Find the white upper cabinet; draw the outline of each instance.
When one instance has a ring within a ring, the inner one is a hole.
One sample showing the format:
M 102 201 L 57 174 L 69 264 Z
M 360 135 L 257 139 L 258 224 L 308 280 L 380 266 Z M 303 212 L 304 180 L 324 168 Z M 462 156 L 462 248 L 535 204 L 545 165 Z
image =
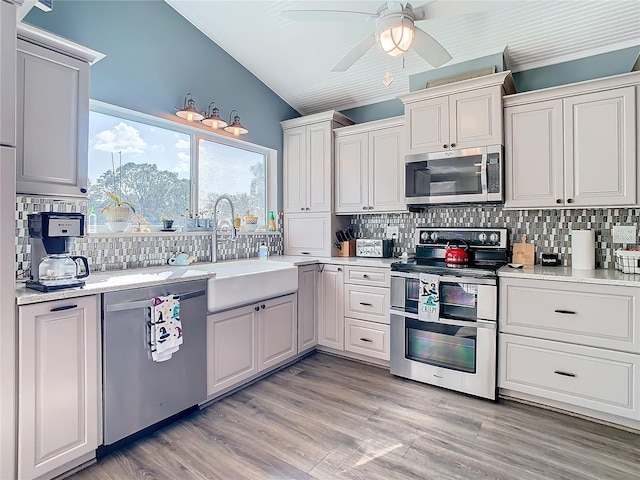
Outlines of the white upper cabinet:
M 389 212 L 407 211 L 404 201 L 404 127 L 402 118 L 396 118 L 336 129 L 336 202 L 335 209 L 336 213 L 345 214 Z
M 352 124 L 350 120 L 336 112 L 331 111 L 325 113 L 308 116 L 282 122 L 284 132 L 283 169 L 283 177 L 284 188 L 283 193 L 284 213 L 316 212 L 331 212 L 333 208 L 332 182 L 333 172 L 333 129 L 342 126 Z
M 16 120 L 16 66 L 15 62 L 16 48 L 16 8 L 13 4 L 0 0 L 0 145 L 9 146 L 15 146 L 16 138 L 15 124 Z
M 512 207 L 528 207 L 535 205 L 542 207 L 557 206 L 557 200 L 563 198 L 563 182 L 564 176 L 562 122 L 562 100 L 551 100 L 529 105 L 521 105 L 505 108 L 505 138 L 505 151 L 507 160 L 505 168 L 506 205 Z
M 88 118 L 89 114 L 89 65 L 102 55 L 38 29 L 23 24 L 18 27 L 17 58 L 17 162 L 16 187 L 17 193 L 87 197 Z
M 503 144 L 502 96 L 504 92 L 513 92 L 513 85 L 509 71 L 425 89 L 399 97 L 405 105 L 406 139 L 406 155 L 440 152 L 457 149 Z
M 610 78 L 517 95 L 505 98 L 506 172 L 506 207 L 523 208 L 635 205 L 637 201 L 638 176 L 636 163 L 637 153 L 637 86 L 640 82 L 640 74 L 633 73 Z

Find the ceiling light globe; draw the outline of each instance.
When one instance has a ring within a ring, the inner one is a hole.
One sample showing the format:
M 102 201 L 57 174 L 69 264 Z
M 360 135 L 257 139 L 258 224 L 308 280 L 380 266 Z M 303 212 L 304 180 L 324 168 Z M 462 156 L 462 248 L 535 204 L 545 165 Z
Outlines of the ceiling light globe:
M 404 54 L 410 49 L 414 36 L 414 31 L 412 27 L 407 25 L 396 25 L 381 32 L 378 37 L 378 43 L 383 52 L 391 56 L 398 56 Z

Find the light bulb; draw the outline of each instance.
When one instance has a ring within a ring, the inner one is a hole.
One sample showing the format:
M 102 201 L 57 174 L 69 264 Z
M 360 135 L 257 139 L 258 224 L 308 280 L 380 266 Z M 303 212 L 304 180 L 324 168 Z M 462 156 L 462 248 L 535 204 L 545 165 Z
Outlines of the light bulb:
M 233 128 L 233 135 L 237 137 L 240 135 L 240 132 L 238 128 Z
M 187 117 L 187 121 L 192 122 L 194 117 L 193 113 L 192 112 L 188 112 Z

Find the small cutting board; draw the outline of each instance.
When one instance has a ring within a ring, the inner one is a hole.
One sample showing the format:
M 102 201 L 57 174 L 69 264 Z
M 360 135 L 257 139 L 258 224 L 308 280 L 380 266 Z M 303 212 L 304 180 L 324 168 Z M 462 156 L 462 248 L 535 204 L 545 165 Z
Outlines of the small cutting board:
M 516 264 L 534 265 L 535 261 L 535 249 L 534 244 L 526 242 L 526 235 L 522 235 L 521 239 L 521 243 L 513 243 L 513 253 L 512 262 Z

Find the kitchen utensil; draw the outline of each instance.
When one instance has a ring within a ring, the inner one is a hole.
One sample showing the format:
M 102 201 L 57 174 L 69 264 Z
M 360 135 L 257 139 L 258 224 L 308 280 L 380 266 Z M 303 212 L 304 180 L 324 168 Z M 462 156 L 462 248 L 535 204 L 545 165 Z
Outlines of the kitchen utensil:
M 512 263 L 528 265 L 533 265 L 535 262 L 535 248 L 533 244 L 526 242 L 526 235 L 521 235 L 521 243 L 513 243 L 513 250 Z
M 458 240 L 463 246 L 451 246 L 451 242 L 447 243 L 446 247 L 445 258 L 445 262 L 448 264 L 459 265 L 463 265 L 468 263 L 469 259 L 468 249 L 468 245 L 463 240 Z

